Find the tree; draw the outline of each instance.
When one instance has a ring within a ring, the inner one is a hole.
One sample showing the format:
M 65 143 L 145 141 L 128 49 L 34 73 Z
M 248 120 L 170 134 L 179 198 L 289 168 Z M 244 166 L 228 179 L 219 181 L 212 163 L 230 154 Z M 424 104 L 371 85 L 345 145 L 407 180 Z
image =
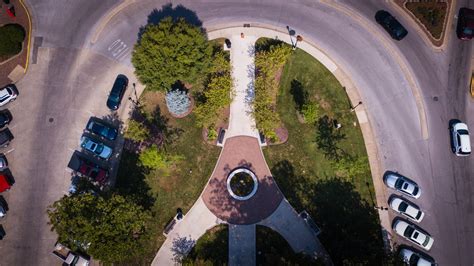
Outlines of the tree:
M 0 56 L 14 55 L 20 52 L 22 48 L 22 43 L 25 38 L 25 30 L 21 25 L 17 24 L 8 24 L 0 27 Z
M 144 124 L 130 118 L 129 123 L 127 129 L 124 134 L 126 138 L 139 142 L 146 140 L 149 136 L 150 134 L 149 130 Z
M 163 150 L 159 150 L 156 145 L 152 145 L 152 146 L 146 149 L 140 153 L 139 158 L 140 163 L 145 167 L 153 170 L 160 169 L 165 169 L 174 163 L 182 159 L 182 156 L 172 155 L 167 155 Z
M 174 23 L 170 16 L 160 21 L 158 25 L 147 25 L 139 41 L 135 46 L 132 55 L 132 62 L 139 80 L 152 90 L 167 90 L 178 80 L 184 82 L 191 83 L 195 82 L 206 73 L 210 66 L 212 55 L 212 48 L 201 28 L 188 24 L 182 17 Z
M 310 103 L 305 103 L 302 107 L 301 113 L 303 114 L 305 122 L 309 124 L 313 124 L 319 119 L 320 115 L 320 109 L 318 104 L 317 103 L 309 102 Z
M 93 195 L 88 193 L 69 196 L 65 196 L 48 207 L 47 212 L 53 229 L 58 235 L 59 241 L 67 245 L 72 249 L 76 251 L 85 251 L 93 257 L 105 263 L 111 263 L 127 261 L 132 257 L 139 257 L 142 255 L 144 242 L 148 236 L 146 224 L 151 218 L 150 214 L 138 205 L 118 194 L 114 194 L 106 198 Z
M 191 103 L 190 99 L 186 93 L 185 91 L 180 91 L 182 90 L 174 89 L 176 90 L 171 90 L 166 94 L 165 98 L 168 109 L 171 113 L 178 116 L 186 114 L 189 110 Z

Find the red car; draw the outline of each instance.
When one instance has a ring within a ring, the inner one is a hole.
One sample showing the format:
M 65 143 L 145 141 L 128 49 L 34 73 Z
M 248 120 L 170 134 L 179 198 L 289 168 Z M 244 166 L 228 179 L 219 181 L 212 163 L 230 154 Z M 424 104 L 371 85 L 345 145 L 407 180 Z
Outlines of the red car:
M 3 174 L 0 174 L 0 192 L 8 191 L 11 187 L 11 183 L 10 185 L 9 180 L 7 176 Z
M 89 177 L 100 184 L 100 185 L 104 185 L 107 180 L 108 172 L 105 170 L 94 164 L 87 162 L 83 161 L 80 166 L 78 170 L 78 172 L 84 176 Z
M 457 31 L 457 35 L 459 39 L 464 40 L 469 40 L 473 38 L 474 36 L 474 10 L 466 8 L 460 8 L 458 18 Z

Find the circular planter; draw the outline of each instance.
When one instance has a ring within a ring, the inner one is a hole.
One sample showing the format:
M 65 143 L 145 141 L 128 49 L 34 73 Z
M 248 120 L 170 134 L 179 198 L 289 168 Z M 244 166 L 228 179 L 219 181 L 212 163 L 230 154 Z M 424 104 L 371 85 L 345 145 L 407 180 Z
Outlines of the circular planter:
M 256 177 L 254 173 L 248 169 L 244 168 L 238 168 L 230 173 L 227 179 L 227 189 L 229 193 L 234 199 L 241 200 L 247 200 L 251 198 L 256 192 L 258 187 L 258 182 Z

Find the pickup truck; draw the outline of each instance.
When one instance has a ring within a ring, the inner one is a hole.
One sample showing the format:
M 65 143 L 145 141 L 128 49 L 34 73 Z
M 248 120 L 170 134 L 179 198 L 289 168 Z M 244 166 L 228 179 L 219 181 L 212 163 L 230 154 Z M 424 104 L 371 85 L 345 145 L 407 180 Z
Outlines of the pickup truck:
M 5 174 L 0 172 L 0 193 L 3 192 L 8 191 L 11 187 L 11 183 L 9 177 Z
M 52 254 L 59 258 L 62 262 L 63 260 L 63 265 L 73 266 L 77 265 L 78 266 L 88 266 L 89 264 L 89 260 L 80 255 L 77 254 L 73 252 L 68 248 L 62 244 L 58 242 L 56 244 Z

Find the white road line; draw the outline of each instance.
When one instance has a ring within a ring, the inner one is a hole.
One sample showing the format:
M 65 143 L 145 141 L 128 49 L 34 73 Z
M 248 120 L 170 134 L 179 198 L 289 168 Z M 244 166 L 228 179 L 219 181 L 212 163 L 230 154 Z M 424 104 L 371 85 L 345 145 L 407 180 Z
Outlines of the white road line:
M 119 39 L 116 40 L 108 47 L 108 51 L 110 51 L 118 44 L 120 44 L 121 40 Z
M 118 53 L 116 57 L 118 59 L 123 55 L 127 53 L 130 48 L 128 46 L 127 48 Z
M 12 152 L 16 149 L 13 148 L 4 153 L 5 154 L 11 153 Z
M 113 57 L 117 56 L 119 54 L 125 49 L 128 47 L 126 46 L 128 45 L 124 44 L 123 45 L 116 49 L 115 48 L 115 52 L 111 54 L 113 55 Z

